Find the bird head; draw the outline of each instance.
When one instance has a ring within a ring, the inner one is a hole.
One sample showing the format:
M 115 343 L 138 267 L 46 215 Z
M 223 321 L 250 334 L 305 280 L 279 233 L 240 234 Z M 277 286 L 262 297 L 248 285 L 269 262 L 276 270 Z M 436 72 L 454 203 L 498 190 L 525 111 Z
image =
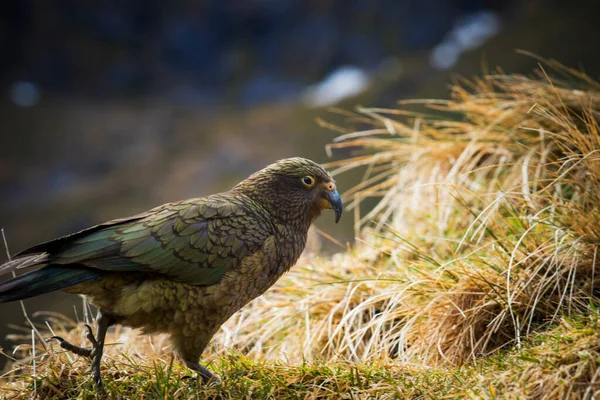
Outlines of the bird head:
M 262 205 L 274 215 L 279 218 L 286 221 L 296 220 L 311 223 L 326 209 L 332 209 L 335 214 L 335 221 L 338 222 L 342 213 L 342 201 L 334 180 L 325 169 L 313 161 L 303 158 L 295 157 L 278 161 L 255 173 L 237 185 L 234 189 L 248 196 Z

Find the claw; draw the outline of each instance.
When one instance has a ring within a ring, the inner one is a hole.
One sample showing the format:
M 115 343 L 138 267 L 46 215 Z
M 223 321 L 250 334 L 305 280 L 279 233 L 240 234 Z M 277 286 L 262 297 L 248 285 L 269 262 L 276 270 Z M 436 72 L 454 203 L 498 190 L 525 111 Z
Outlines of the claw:
M 61 337 L 59 336 L 53 336 L 47 341 L 54 339 L 59 341 L 59 343 L 60 347 L 75 354 L 85 357 L 90 357 L 92 354 L 92 349 L 89 349 L 77 346 L 72 344 Z
M 213 375 L 209 377 L 198 373 L 196 376 L 186 375 L 181 378 L 182 381 L 186 381 L 195 382 L 195 383 L 201 380 L 201 384 L 206 385 L 212 383 L 219 384 L 222 382 L 219 376 L 214 374 Z
M 89 324 L 85 324 L 86 332 L 86 337 L 91 343 L 94 348 L 98 346 L 98 343 L 93 333 L 93 331 Z
M 186 361 L 186 366 L 191 369 L 197 372 L 196 379 L 200 378 L 203 384 L 218 383 L 222 382 L 218 376 L 214 374 L 201 364 L 197 361 Z
M 204 378 L 203 376 L 203 382 L 206 384 L 214 383 L 217 384 L 221 384 L 222 382 L 221 378 L 217 375 L 213 374 L 213 376 L 209 378 Z

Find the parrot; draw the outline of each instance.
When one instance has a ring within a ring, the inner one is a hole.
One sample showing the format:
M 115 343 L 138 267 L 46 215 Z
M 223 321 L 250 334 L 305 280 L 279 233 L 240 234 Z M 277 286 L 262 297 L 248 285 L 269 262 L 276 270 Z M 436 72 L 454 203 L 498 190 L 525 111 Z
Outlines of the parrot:
M 306 158 L 294 157 L 280 160 L 251 175 L 226 192 L 164 204 L 139 214 L 110 221 L 30 247 L 0 266 L 0 275 L 25 270 L 21 275 L 0 281 L 0 303 L 16 301 L 59 290 L 84 296 L 98 309 L 96 334 L 86 325 L 86 336 L 91 344 L 90 348 L 77 346 L 58 336 L 53 337 L 63 349 L 91 360 L 91 380 L 99 392 L 104 390 L 100 370 L 105 338 L 108 328 L 116 324 L 141 329 L 144 334 L 167 333 L 173 348 L 185 366 L 196 372 L 202 383 L 221 380 L 200 363 L 202 353 L 221 325 L 246 304 L 262 294 L 296 263 L 304 249 L 309 228 L 323 210 L 333 209 L 336 224 L 340 219 L 343 206 L 335 181 L 322 166 Z

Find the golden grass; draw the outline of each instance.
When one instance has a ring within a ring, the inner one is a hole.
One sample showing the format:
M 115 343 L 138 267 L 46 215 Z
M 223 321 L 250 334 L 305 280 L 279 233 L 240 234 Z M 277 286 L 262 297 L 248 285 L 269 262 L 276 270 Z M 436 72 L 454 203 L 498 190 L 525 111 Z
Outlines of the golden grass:
M 367 125 L 367 130 L 342 134 L 329 148 L 349 156 L 329 165 L 338 174 L 357 168 L 364 169 L 364 180 L 344 196 L 356 216 L 357 246 L 332 257 L 306 257 L 268 292 L 230 319 L 214 339 L 207 356 L 232 385 L 227 389 L 203 389 L 208 397 L 247 396 L 258 393 L 264 397 L 330 398 L 354 392 L 355 397 L 408 398 L 462 397 L 559 398 L 591 398 L 600 396 L 598 316 L 595 308 L 600 292 L 600 278 L 596 266 L 600 241 L 600 131 L 598 126 L 600 85 L 584 75 L 551 62 L 554 76 L 550 79 L 542 67 L 534 77 L 500 74 L 455 84 L 449 101 L 403 102 L 398 110 L 364 109 L 348 114 L 348 124 Z M 127 365 L 143 366 L 148 374 L 175 370 L 178 382 L 186 371 L 172 366 L 159 338 L 130 341 L 116 353 L 108 352 L 109 388 L 133 372 Z M 66 356 L 38 349 L 37 375 L 52 377 L 39 385 L 67 381 L 66 391 L 83 382 L 78 361 L 64 363 Z M 9 379 L 7 384 L 20 394 L 32 380 Z M 362 215 L 361 204 L 372 197 L 379 199 L 376 208 Z M 168 397 L 177 398 L 178 385 L 169 379 Z M 158 376 L 139 384 L 143 389 L 159 381 Z M 354 368 L 361 377 L 370 376 L 368 383 L 352 378 Z M 242 380 L 240 369 L 253 378 Z
M 204 361 L 211 369 L 227 379 L 225 384 L 200 385 L 189 378 L 190 371 L 175 362 L 164 336 L 149 337 L 128 329 L 118 329 L 107 334 L 107 346 L 102 369 L 106 390 L 110 398 L 235 399 L 297 398 L 320 399 L 338 399 L 342 394 L 349 398 L 422 398 L 441 391 L 454 391 L 457 381 L 449 374 L 416 366 L 400 365 L 396 363 L 375 361 L 361 364 L 340 361 L 288 363 L 284 362 L 267 362 L 222 349 L 209 355 Z M 23 358 L 0 380 L 0 399 L 28 399 L 35 393 L 36 397 L 44 399 L 96 398 L 95 390 L 88 376 L 89 363 L 81 358 L 72 355 L 53 345 L 46 351 L 38 347 L 37 371 L 34 375 L 31 366 L 31 344 L 19 345 L 18 352 Z M 50 318 L 51 322 L 56 322 L 65 338 L 74 343 L 82 342 L 82 328 L 74 322 Z M 16 341 L 28 342 L 28 333 L 13 336 Z
M 590 399 L 597 398 L 600 391 L 600 370 L 598 362 L 600 358 L 600 345 L 599 314 L 595 314 L 584 318 L 563 319 L 557 328 L 531 339 L 534 344 L 520 351 L 513 351 L 504 359 L 493 360 L 503 366 L 501 371 L 496 364 L 492 374 L 488 371 L 477 379 L 477 386 L 491 388 L 497 393 L 501 393 L 503 398 L 517 399 L 530 398 L 564 399 L 577 398 Z
M 314 259 L 289 273 L 273 290 L 237 316 L 238 326 L 247 327 L 236 342 L 264 356 L 295 355 L 306 359 L 339 357 L 356 361 L 377 359 L 420 360 L 428 364 L 442 362 L 460 364 L 520 343 L 523 336 L 556 322 L 558 316 L 584 313 L 600 291 L 600 278 L 596 271 L 597 250 L 600 243 L 600 133 L 598 129 L 597 84 L 585 91 L 568 89 L 542 75 L 534 77 L 496 75 L 454 87 L 451 101 L 426 102 L 438 113 L 430 117 L 411 113 L 402 121 L 399 111 L 363 109 L 355 119 L 368 119 L 374 129 L 341 136 L 332 148 L 350 149 L 360 154 L 332 164 L 338 173 L 357 167 L 367 168 L 363 182 L 347 194 L 351 209 L 370 196 L 382 197 L 376 208 L 360 219 L 363 244 L 356 250 L 327 259 Z M 581 77 L 576 72 L 562 69 L 574 78 Z M 443 119 L 443 113 L 453 113 L 452 119 Z

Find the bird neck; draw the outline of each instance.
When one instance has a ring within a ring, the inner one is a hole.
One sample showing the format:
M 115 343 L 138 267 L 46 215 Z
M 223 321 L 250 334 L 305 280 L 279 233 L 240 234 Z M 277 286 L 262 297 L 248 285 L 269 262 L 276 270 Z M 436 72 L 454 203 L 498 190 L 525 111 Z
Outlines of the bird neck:
M 320 214 L 320 210 L 311 210 L 309 205 L 304 202 L 300 199 L 290 199 L 282 198 L 281 193 L 277 193 L 269 183 L 258 180 L 254 180 L 252 185 L 247 185 L 243 182 L 232 189 L 232 192 L 246 197 L 266 210 L 277 222 L 301 231 L 307 231 L 314 220 Z
M 306 206 L 293 204 L 289 201 L 281 201 L 281 197 L 275 195 L 268 190 L 256 185 L 238 185 L 231 190 L 239 197 L 243 197 L 254 210 L 260 209 L 262 213 L 268 214 L 272 220 L 276 233 L 274 238 L 276 245 L 278 255 L 278 259 L 276 263 L 276 270 L 273 271 L 273 276 L 277 278 L 290 269 L 296 262 L 304 249 L 307 239 L 309 227 L 317 214 L 306 209 Z

